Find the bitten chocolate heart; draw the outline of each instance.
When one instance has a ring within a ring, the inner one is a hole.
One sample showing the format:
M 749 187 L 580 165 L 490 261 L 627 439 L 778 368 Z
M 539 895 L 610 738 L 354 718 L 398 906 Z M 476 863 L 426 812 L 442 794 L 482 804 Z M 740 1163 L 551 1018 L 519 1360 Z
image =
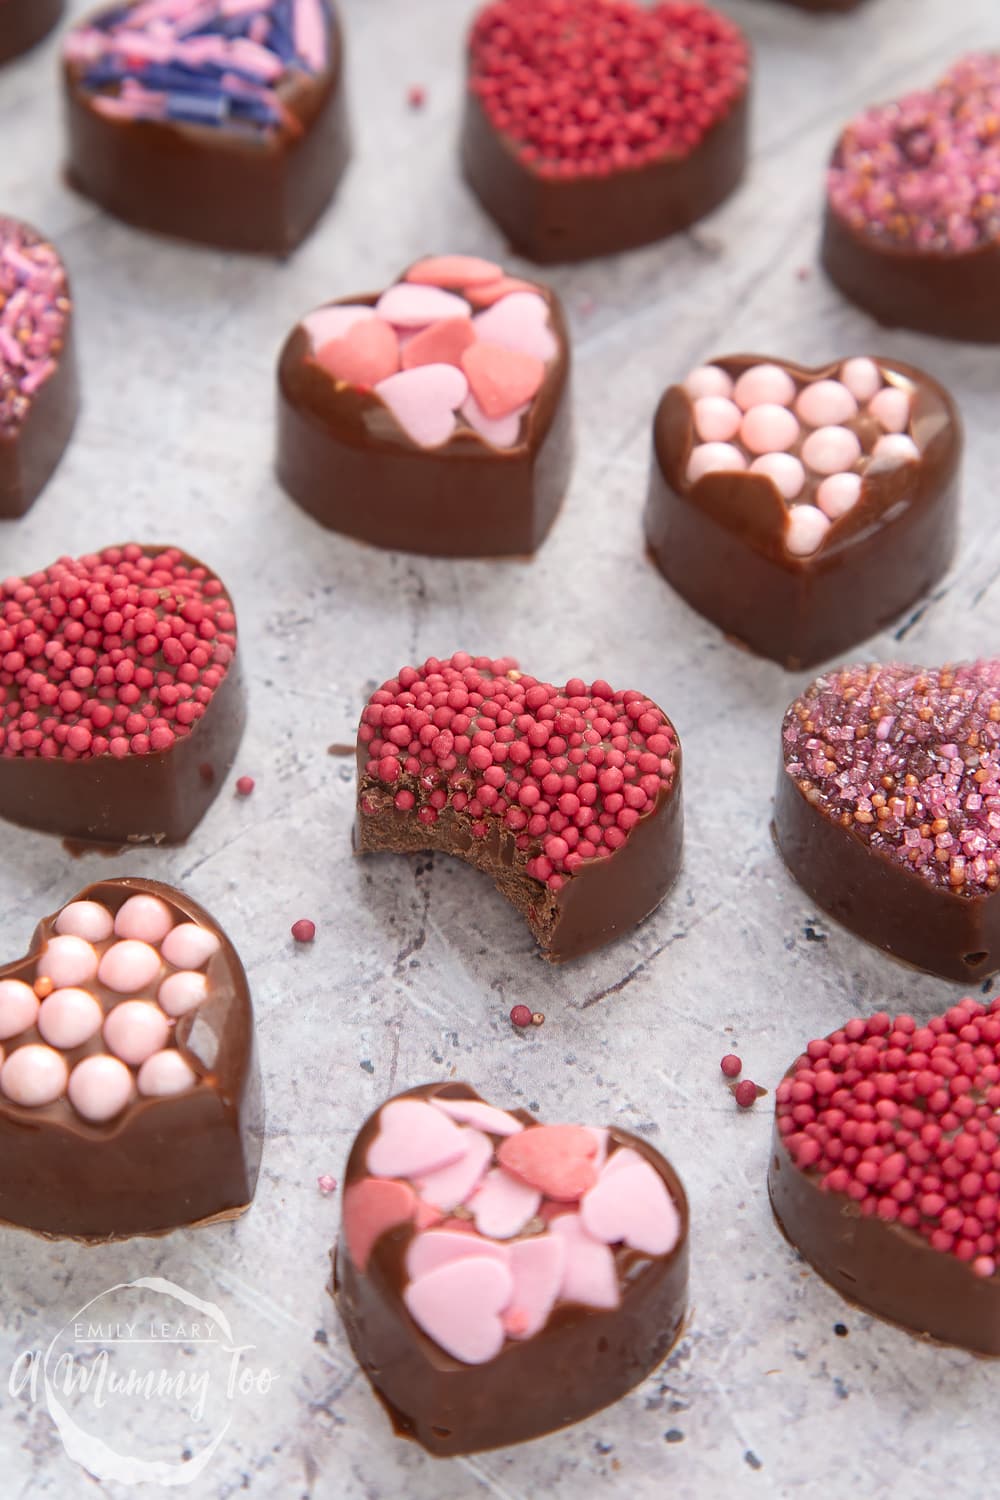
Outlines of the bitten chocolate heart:
M 608 254 L 655 241 L 689 226 L 719 205 L 739 183 L 745 168 L 750 56 L 743 34 L 728 19 L 692 0 L 664 0 L 648 7 L 620 0 L 498 0 L 481 10 L 471 29 L 462 152 L 465 178 L 484 206 L 520 251 L 538 262 L 561 262 Z
M 786 864 L 813 900 L 860 936 L 924 970 L 959 981 L 983 978 L 1000 968 L 1000 665 L 995 660 L 935 669 L 896 664 L 854 666 L 820 677 L 791 705 L 784 719 L 774 818 L 775 839 Z
M 207 567 L 178 549 L 129 543 L 76 559 L 62 558 L 43 572 L 0 582 L 0 818 L 88 843 L 178 842 L 184 840 L 207 811 L 235 757 L 245 722 L 245 699 L 237 650 L 236 619 L 222 583 Z
M 0 0 L 0 65 L 7 62 L 37 45 L 58 23 L 64 10 L 64 0 Z
M 512 658 L 494 660 L 457 653 L 445 661 L 430 657 L 420 668 L 406 667 L 372 695 L 358 730 L 358 852 L 439 850 L 456 855 L 491 875 L 499 889 L 525 917 L 549 961 L 562 962 L 593 950 L 631 929 L 660 903 L 679 873 L 682 846 L 681 751 L 676 732 L 663 711 L 638 691 L 615 692 L 605 681 L 571 680 L 561 689 L 520 672 Z
M 524 1441 L 567 1426 L 619 1399 L 659 1364 L 680 1334 L 687 1304 L 688 1210 L 684 1189 L 669 1163 L 646 1142 L 620 1129 L 541 1125 L 526 1110 L 503 1111 L 485 1103 L 464 1083 L 420 1086 L 386 1103 L 361 1127 L 346 1168 L 341 1238 L 334 1255 L 334 1296 L 355 1354 L 401 1436 L 411 1437 L 436 1456 L 456 1455 Z
M 64 72 L 68 134 L 67 175 L 71 185 L 117 217 L 140 228 L 229 249 L 286 254 L 304 239 L 332 198 L 349 156 L 349 136 L 344 98 L 342 33 L 331 0 L 263 0 L 249 5 L 220 0 L 133 0 L 97 11 L 67 35 Z
M 55 470 L 69 441 L 78 414 L 79 400 L 70 291 L 65 269 L 56 249 L 31 227 L 11 218 L 0 217 L 0 519 L 19 517 L 28 510 Z
M 548 288 L 505 275 L 501 266 L 475 257 L 448 254 L 419 261 L 386 291 L 326 304 L 305 317 L 286 341 L 279 363 L 277 473 L 288 494 L 326 526 L 378 545 L 435 556 L 529 555 L 541 544 L 554 520 L 568 483 L 572 451 L 568 337 L 559 301 Z
M 978 54 L 960 59 L 934 89 L 923 89 L 891 103 L 871 107 L 849 124 L 837 143 L 828 173 L 822 260 L 826 272 L 843 293 L 883 324 L 905 326 L 944 337 L 990 343 L 1000 341 L 1000 134 L 995 127 L 1000 105 L 1000 54 Z
M 921 1026 L 910 1015 L 855 1018 L 826 1038 L 810 1042 L 779 1085 L 768 1186 L 779 1227 L 821 1275 L 851 1301 L 918 1334 L 983 1354 L 1000 1355 L 1000 1278 L 997 1274 L 1000 1189 L 1000 999 L 988 1006 L 968 998 Z
M 180 892 L 156 882 L 128 877 L 93 884 L 37 927 L 28 957 L 0 969 L 0 1220 L 52 1236 L 103 1241 L 237 1217 L 252 1200 L 261 1152 L 263 1112 L 255 1057 L 252 1010 L 246 976 L 230 941 L 206 912 Z
M 698 368 L 665 393 L 657 409 L 645 525 L 652 556 L 667 580 L 692 606 L 740 642 L 791 669 L 817 664 L 872 635 L 928 591 L 949 566 L 956 539 L 962 435 L 960 419 L 949 393 L 923 371 L 897 361 L 857 357 L 816 369 L 750 356 L 730 356 Z

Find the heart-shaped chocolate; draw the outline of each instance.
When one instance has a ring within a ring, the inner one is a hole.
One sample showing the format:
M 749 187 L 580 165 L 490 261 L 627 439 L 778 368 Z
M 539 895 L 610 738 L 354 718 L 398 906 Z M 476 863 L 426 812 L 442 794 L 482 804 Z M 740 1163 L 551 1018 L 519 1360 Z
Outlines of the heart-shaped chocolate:
M 185 0 L 167 5 L 134 0 L 101 8 L 67 34 L 64 50 L 69 182 L 113 215 L 141 228 L 228 249 L 287 254 L 304 239 L 332 198 L 348 159 L 349 139 L 343 84 L 343 45 L 332 0 L 261 0 L 235 5 L 229 0 Z
M 64 10 L 64 0 L 3 0 L 0 4 L 0 65 L 8 62 L 36 45 L 58 24 Z
M 892 663 L 847 667 L 819 678 L 791 705 L 784 719 L 774 818 L 775 838 L 787 866 L 813 900 L 861 937 L 927 971 L 960 981 L 982 979 L 1000 966 L 1000 662 L 994 660 L 934 669 Z
M 553 523 L 568 482 L 572 453 L 568 338 L 559 301 L 548 288 L 507 277 L 499 265 L 471 256 L 449 255 L 421 259 L 386 291 L 322 306 L 303 319 L 286 342 L 279 362 L 277 473 L 288 494 L 326 526 L 380 546 L 443 556 L 525 555 L 537 549 Z
M 680 1333 L 686 1307 L 688 1212 L 684 1189 L 669 1163 L 647 1143 L 619 1129 L 541 1125 L 525 1110 L 505 1112 L 485 1103 L 464 1083 L 418 1087 L 382 1106 L 359 1131 L 346 1168 L 341 1241 L 334 1256 L 334 1295 L 353 1349 L 401 1435 L 412 1437 L 435 1455 L 463 1454 L 530 1439 L 581 1419 L 624 1395 L 659 1363 Z M 442 1170 L 467 1169 L 464 1195 L 445 1209 L 425 1196 L 421 1180 L 456 1147 L 455 1135 L 440 1129 L 462 1119 L 476 1122 L 458 1127 L 465 1154 Z M 541 1185 L 534 1191 L 524 1183 L 525 1170 Z M 559 1197 L 544 1196 L 553 1183 Z
M 679 873 L 682 841 L 681 751 L 676 732 L 663 711 L 638 691 L 615 692 L 606 682 L 573 679 L 561 689 L 520 672 L 512 658 L 494 660 L 457 653 L 447 660 L 429 659 L 419 668 L 406 667 L 373 694 L 358 727 L 358 852 L 439 850 L 457 855 L 493 876 L 498 888 L 525 917 L 549 961 L 560 962 L 587 953 L 631 929 L 659 904 Z
M 815 369 L 753 356 L 730 356 L 693 370 L 682 384 L 668 388 L 657 409 L 645 530 L 654 560 L 668 581 L 691 605 L 734 638 L 790 669 L 816 664 L 872 635 L 928 591 L 948 568 L 956 538 L 962 434 L 958 413 L 947 391 L 923 371 L 900 362 L 861 356 Z
M 245 706 L 233 609 L 220 580 L 206 567 L 178 549 L 129 543 L 76 559 L 63 558 L 41 573 L 0 581 L 0 818 L 88 843 L 178 842 L 186 838 L 207 811 L 235 757 L 244 726 Z
M 37 927 L 28 957 L 0 968 L 0 1220 L 52 1236 L 103 1241 L 237 1217 L 253 1197 L 261 1151 L 263 1114 L 255 1056 L 252 1009 L 246 975 L 231 942 L 203 909 L 174 888 L 130 877 L 93 884 Z
M 1000 54 L 985 53 L 960 59 L 934 89 L 922 89 L 891 103 L 870 107 L 847 126 L 836 145 L 828 173 L 822 259 L 826 272 L 844 294 L 884 324 L 904 326 L 945 337 L 988 343 L 1000 342 L 1000 211 L 996 187 L 1000 178 L 1000 134 L 995 127 L 1000 104 Z
M 784 1233 L 821 1275 L 850 1300 L 921 1335 L 983 1354 L 1000 1356 L 1000 1229 L 1000 999 L 987 1006 L 969 997 L 922 1026 L 910 1015 L 855 1018 L 826 1038 L 810 1042 L 777 1089 L 775 1129 L 768 1181 L 773 1210 Z
M 688 226 L 717 207 L 739 183 L 745 167 L 750 55 L 744 36 L 730 20 L 691 0 L 664 0 L 648 6 L 622 0 L 496 0 L 479 11 L 470 35 L 462 159 L 468 184 L 517 249 L 538 262 L 563 262 L 612 253 L 660 239 Z
M 10 218 L 0 217 L 0 476 L 0 519 L 19 517 L 29 509 L 55 470 L 69 441 L 78 413 L 79 403 L 70 291 L 65 269 L 56 249 L 31 227 Z

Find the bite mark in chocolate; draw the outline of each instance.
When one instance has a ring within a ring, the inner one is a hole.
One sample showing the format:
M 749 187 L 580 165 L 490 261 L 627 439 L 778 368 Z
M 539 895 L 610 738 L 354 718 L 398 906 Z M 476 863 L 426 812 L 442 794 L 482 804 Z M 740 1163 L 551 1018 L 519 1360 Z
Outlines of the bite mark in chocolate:
M 560 689 L 521 672 L 512 658 L 494 659 L 455 653 L 449 660 L 429 659 L 419 668 L 406 667 L 372 695 L 358 730 L 358 852 L 440 850 L 455 854 L 485 871 L 526 919 L 548 959 L 558 963 L 591 951 L 630 929 L 660 903 L 679 873 L 682 841 L 681 752 L 675 729 L 660 708 L 638 691 L 615 692 L 606 682 L 573 679 Z
M 0 969 L 0 1220 L 47 1235 L 88 1240 L 115 1239 L 234 1217 L 246 1209 L 254 1193 L 264 1125 L 254 1050 L 252 1010 L 246 976 L 228 939 L 204 910 L 168 885 L 131 878 L 99 882 L 38 925 L 29 956 Z
M 686 1307 L 688 1210 L 683 1187 L 667 1161 L 646 1143 L 619 1129 L 542 1125 L 524 1110 L 503 1111 L 485 1102 L 465 1084 L 425 1085 L 389 1101 L 361 1128 L 345 1174 L 342 1235 L 334 1257 L 334 1295 L 353 1349 L 400 1436 L 412 1437 L 437 1456 L 467 1453 L 529 1439 L 581 1419 L 622 1396 L 661 1361 L 680 1333 Z
M 738 640 L 791 669 L 814 664 L 877 631 L 928 590 L 946 570 L 955 547 L 962 431 L 957 409 L 947 391 L 920 369 L 898 362 L 858 356 L 816 370 L 742 354 L 699 367 L 665 393 L 657 409 L 646 517 L 646 536 L 654 559 L 668 581 L 692 606 Z

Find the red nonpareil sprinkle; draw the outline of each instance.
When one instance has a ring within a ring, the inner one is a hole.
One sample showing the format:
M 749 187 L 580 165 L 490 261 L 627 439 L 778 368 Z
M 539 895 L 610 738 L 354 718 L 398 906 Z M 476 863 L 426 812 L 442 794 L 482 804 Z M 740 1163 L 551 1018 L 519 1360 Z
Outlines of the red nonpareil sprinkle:
M 230 668 L 236 648 L 236 620 L 220 580 L 174 547 L 160 552 L 130 544 L 75 559 L 64 557 L 43 572 L 0 582 L 0 756 L 84 760 L 109 753 L 119 758 L 167 751 L 197 726 Z
M 649 7 L 622 0 L 499 0 L 481 10 L 471 33 L 469 85 L 495 128 L 516 144 L 523 159 L 542 174 L 556 177 L 599 176 L 672 157 L 685 158 L 746 91 L 750 53 L 741 32 L 732 22 L 693 0 L 667 0 Z
M 742 1109 L 750 1108 L 755 1104 L 758 1097 L 758 1086 L 750 1080 L 743 1080 L 733 1088 L 734 1097 L 738 1106 Z
M 317 1179 L 317 1185 L 320 1192 L 323 1196 L 328 1196 L 334 1193 L 337 1188 L 337 1179 L 329 1174 L 322 1174 Z
M 359 807 L 362 817 L 379 814 L 391 807 L 431 826 L 443 812 L 466 815 L 472 837 L 509 839 L 518 868 L 556 892 L 590 860 L 605 858 L 624 845 L 642 818 L 651 815 L 676 778 L 679 750 L 675 731 L 661 709 L 637 690 L 615 691 L 603 680 L 588 684 L 573 678 L 562 689 L 520 672 L 512 658 L 489 659 L 460 652 L 443 661 L 432 657 L 419 668 L 407 667 L 373 694 L 362 716 L 358 740 L 368 756 Z
M 309 943 L 314 940 L 316 932 L 316 926 L 314 922 L 308 919 L 299 919 L 292 925 L 291 934 L 294 940 L 299 943 Z
M 253 791 L 255 787 L 255 782 L 253 778 L 249 776 L 241 776 L 236 783 L 236 793 L 242 797 L 248 797 Z
M 407 102 L 409 107 L 415 110 L 420 109 L 425 105 L 427 96 L 424 86 L 414 84 L 408 89 L 407 96 Z
M 737 1077 L 741 1071 L 742 1067 L 742 1063 L 740 1058 L 733 1054 L 727 1054 L 721 1060 L 720 1067 L 724 1076 L 731 1079 Z
M 857 1203 L 863 1216 L 872 1214 L 920 1234 L 936 1249 L 970 1263 L 975 1275 L 994 1275 L 1000 1235 L 1000 999 L 987 1006 L 969 997 L 921 1027 L 910 1015 L 855 1018 L 827 1037 L 812 1041 L 777 1089 L 777 1125 L 794 1165 L 816 1177 L 825 1190 L 843 1193 Z
M 512 1009 L 510 1013 L 510 1019 L 513 1025 L 520 1028 L 525 1028 L 531 1025 L 533 1020 L 532 1012 L 526 1004 L 517 1004 Z

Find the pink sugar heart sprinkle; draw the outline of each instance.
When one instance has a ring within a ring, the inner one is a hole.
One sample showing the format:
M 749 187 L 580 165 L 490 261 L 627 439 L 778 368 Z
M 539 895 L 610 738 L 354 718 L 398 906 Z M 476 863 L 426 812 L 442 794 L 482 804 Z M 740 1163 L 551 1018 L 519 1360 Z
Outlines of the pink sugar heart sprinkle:
M 466 1154 L 467 1142 L 462 1129 L 422 1099 L 402 1097 L 389 1101 L 379 1112 L 377 1133 L 368 1147 L 367 1168 L 374 1176 L 387 1178 L 423 1176 L 458 1161 Z
M 549 325 L 549 309 L 546 300 L 537 291 L 512 293 L 497 301 L 473 319 L 479 340 L 519 353 L 533 356 L 545 363 L 552 359 L 558 351 L 558 342 Z
M 461 357 L 461 364 L 469 383 L 470 390 L 480 408 L 490 420 L 498 420 L 510 415 L 533 399 L 542 385 L 545 373 L 544 363 L 534 355 L 521 353 L 479 340 L 467 347 Z
M 505 1336 L 500 1316 L 513 1296 L 513 1280 L 509 1268 L 493 1257 L 474 1257 L 449 1261 L 407 1285 L 403 1295 L 408 1311 L 420 1328 L 452 1357 L 468 1364 L 479 1365 L 495 1358 L 503 1346 Z
M 449 364 L 429 364 L 401 372 L 379 383 L 374 390 L 412 441 L 423 447 L 438 447 L 452 437 L 456 424 L 456 412 L 468 396 L 468 382 L 462 371 Z
M 623 1243 L 644 1254 L 660 1257 L 674 1248 L 680 1236 L 680 1217 L 662 1179 L 649 1162 L 640 1160 L 622 1165 L 618 1170 L 605 1173 L 597 1184 L 581 1199 L 580 1220 L 589 1235 L 607 1244 Z
M 398 339 L 392 325 L 378 316 L 357 323 L 341 337 L 328 340 L 316 351 L 315 361 L 333 378 L 361 390 L 372 389 L 399 371 L 400 365 L 400 351 Z
M 411 1188 L 403 1182 L 364 1178 L 345 1188 L 343 1204 L 344 1237 L 351 1259 L 359 1270 L 364 1271 L 374 1246 L 382 1234 L 413 1219 L 416 1208 L 416 1196 Z M 325 1192 L 324 1179 L 320 1178 L 320 1190 Z
M 574 1202 L 597 1182 L 598 1141 L 586 1127 L 571 1125 L 539 1125 L 501 1141 L 497 1154 L 500 1165 L 524 1182 L 557 1201 Z
M 502 267 L 493 262 L 476 257 L 456 254 L 424 258 L 411 266 L 404 278 L 405 282 L 447 288 L 480 287 L 497 283 L 504 277 Z

